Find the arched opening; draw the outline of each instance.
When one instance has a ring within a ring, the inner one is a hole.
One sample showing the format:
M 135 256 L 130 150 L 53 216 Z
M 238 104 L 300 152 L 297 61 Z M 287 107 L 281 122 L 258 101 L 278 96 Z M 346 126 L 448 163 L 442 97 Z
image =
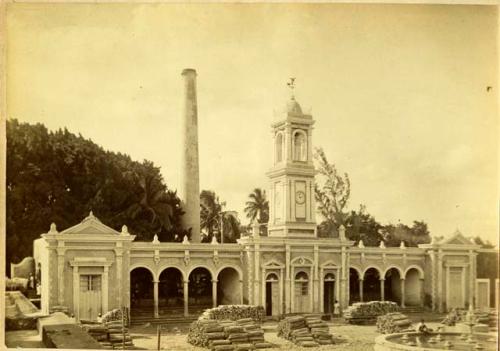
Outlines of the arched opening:
M 130 273 L 130 287 L 131 291 L 130 294 L 131 298 L 130 303 L 130 313 L 132 318 L 147 317 L 151 317 L 153 314 L 154 299 L 153 294 L 153 275 L 149 269 L 142 267 L 134 268 Z
M 294 153 L 294 160 L 297 161 L 306 161 L 307 159 L 307 146 L 306 137 L 304 133 L 300 131 L 299 131 L 294 134 L 294 145 L 293 149 Z
M 183 314 L 183 277 L 181 272 L 176 268 L 171 267 L 163 270 L 160 275 L 159 280 L 159 315 L 172 314 Z
M 279 280 L 277 274 L 273 273 L 269 273 L 266 278 L 266 289 L 265 293 L 266 299 L 265 298 L 266 304 L 265 308 L 267 316 L 278 315 L 279 313 Z
M 423 288 L 421 287 L 420 272 L 415 268 L 411 268 L 406 272 L 405 283 L 405 305 L 410 306 L 420 306 L 422 302 L 421 289 Z
M 398 305 L 401 304 L 401 277 L 399 272 L 397 268 L 392 268 L 387 271 L 385 275 L 384 288 L 384 292 L 385 300 L 390 301 L 396 302 Z
M 283 160 L 283 150 L 284 148 L 283 137 L 282 133 L 278 133 L 276 136 L 275 150 L 276 154 L 275 155 L 276 163 L 282 162 Z
M 381 282 L 380 279 L 380 275 L 377 269 L 372 267 L 367 270 L 364 275 L 363 284 L 363 301 L 381 301 L 381 291 L 380 286 Z
M 200 314 L 204 310 L 212 307 L 212 278 L 211 274 L 208 269 L 202 267 L 198 267 L 191 272 L 189 276 L 188 292 L 189 298 L 189 314 Z
M 303 271 L 299 271 L 295 276 L 295 287 L 294 291 L 295 297 L 295 301 L 294 312 L 299 313 L 309 312 L 309 300 L 310 302 L 309 293 L 310 295 L 309 288 L 309 283 L 308 274 Z
M 239 279 L 240 281 L 239 272 L 235 269 L 230 267 L 227 267 L 220 271 L 217 278 L 218 282 L 217 287 L 217 305 L 240 304 L 241 300 L 241 295 Z
M 324 314 L 334 314 L 334 306 L 336 298 L 335 293 L 335 275 L 332 273 L 327 273 L 324 277 L 323 290 L 323 294 L 324 302 L 323 300 L 324 308 Z
M 349 268 L 349 301 L 351 304 L 357 302 L 361 302 L 360 298 L 359 279 L 359 275 L 356 269 L 352 268 Z

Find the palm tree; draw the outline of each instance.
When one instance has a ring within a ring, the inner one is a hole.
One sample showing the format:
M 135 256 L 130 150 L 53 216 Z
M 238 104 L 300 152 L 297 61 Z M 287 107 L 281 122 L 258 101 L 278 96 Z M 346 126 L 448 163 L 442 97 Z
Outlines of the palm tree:
M 210 241 L 215 231 L 217 231 L 220 227 L 220 221 L 222 210 L 222 206 L 225 206 L 225 202 L 221 203 L 218 197 L 214 191 L 203 190 L 200 194 L 200 209 L 201 229 L 204 230 Z
M 246 202 L 246 206 L 244 210 L 247 216 L 250 220 L 250 224 L 253 224 L 256 219 L 259 224 L 267 223 L 269 219 L 269 204 L 266 198 L 266 192 L 259 188 L 255 188 L 252 193 L 249 194 L 249 201 Z

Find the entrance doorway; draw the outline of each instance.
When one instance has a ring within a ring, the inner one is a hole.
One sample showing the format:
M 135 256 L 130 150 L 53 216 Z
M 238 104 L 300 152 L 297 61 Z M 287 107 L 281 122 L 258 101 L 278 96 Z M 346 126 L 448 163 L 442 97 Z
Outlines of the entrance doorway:
M 329 273 L 325 275 L 324 280 L 324 302 L 323 300 L 324 308 L 324 313 L 327 314 L 333 314 L 334 312 L 335 294 L 335 275 L 331 273 Z
M 102 306 L 101 279 L 101 275 L 80 275 L 79 314 L 79 320 L 96 320 L 99 314 L 102 313 Z
M 356 302 L 360 302 L 360 298 L 359 279 L 359 275 L 357 270 L 353 268 L 349 268 L 349 303 L 351 304 Z
M 265 308 L 267 316 L 278 315 L 279 313 L 279 295 L 278 278 L 276 274 L 270 273 L 266 279 L 266 285 L 265 298 L 266 304 Z
M 310 295 L 309 288 L 309 281 L 307 273 L 301 271 L 296 274 L 295 278 L 294 303 L 295 303 L 294 308 L 294 313 L 303 313 L 310 312 L 309 302 L 310 300 L 309 293 Z
M 212 307 L 212 277 L 210 271 L 207 269 L 202 267 L 198 267 L 191 272 L 189 276 L 188 294 L 189 298 L 189 314 L 198 314 L 202 313 L 206 309 Z

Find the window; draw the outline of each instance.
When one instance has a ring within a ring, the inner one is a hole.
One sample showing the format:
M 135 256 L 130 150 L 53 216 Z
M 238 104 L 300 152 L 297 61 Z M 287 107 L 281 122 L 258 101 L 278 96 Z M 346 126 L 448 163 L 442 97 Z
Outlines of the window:
M 298 272 L 295 277 L 296 286 L 296 290 L 300 295 L 304 296 L 308 295 L 308 275 L 304 272 Z
M 294 133 L 294 148 L 293 146 L 294 154 L 294 160 L 297 161 L 306 161 L 307 159 L 307 150 L 306 137 L 304 132 L 300 130 Z
M 81 280 L 80 278 L 81 283 L 81 287 L 83 291 L 100 291 L 101 289 L 101 282 L 100 275 L 81 275 Z
M 278 133 L 276 136 L 276 146 L 275 144 L 276 150 L 276 163 L 282 162 L 283 160 L 283 135 L 282 133 Z
M 278 278 L 276 274 L 275 273 L 272 273 L 268 274 L 268 275 L 266 279 L 267 282 L 277 282 L 278 280 Z

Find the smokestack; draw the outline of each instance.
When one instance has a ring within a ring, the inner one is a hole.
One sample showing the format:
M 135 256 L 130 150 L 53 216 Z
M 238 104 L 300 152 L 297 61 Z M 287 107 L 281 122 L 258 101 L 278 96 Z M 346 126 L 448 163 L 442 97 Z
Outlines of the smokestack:
M 197 75 L 195 69 L 185 69 L 181 72 L 184 79 L 184 87 L 185 95 L 182 138 L 183 148 L 181 170 L 182 168 L 181 198 L 183 202 L 183 208 L 185 212 L 183 216 L 183 226 L 185 229 L 192 228 L 191 241 L 195 243 L 200 243 L 200 202 L 198 148 L 197 115 L 196 77 Z

